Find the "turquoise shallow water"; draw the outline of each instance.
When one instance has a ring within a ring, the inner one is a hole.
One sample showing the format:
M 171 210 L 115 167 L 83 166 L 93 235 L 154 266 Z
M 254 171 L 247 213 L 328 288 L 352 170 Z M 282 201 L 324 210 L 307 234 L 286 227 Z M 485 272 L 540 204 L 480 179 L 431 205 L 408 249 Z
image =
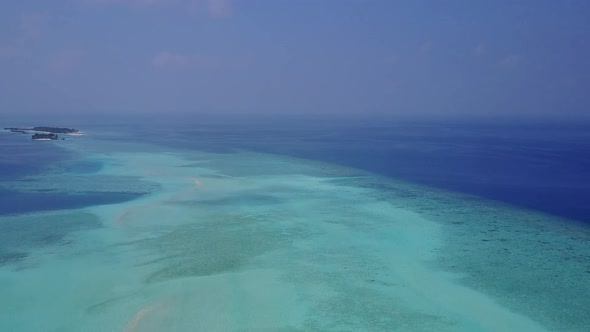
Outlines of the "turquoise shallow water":
M 590 231 L 585 225 L 489 201 L 389 179 L 355 169 L 303 159 L 244 151 L 218 153 L 140 144 L 130 139 L 117 140 L 118 133 L 96 133 L 92 136 L 62 142 L 62 147 L 77 157 L 67 165 L 102 165 L 98 167 L 57 167 L 39 175 L 28 175 L 24 181 L 2 181 L 2 189 L 28 192 L 83 193 L 87 191 L 139 196 L 132 201 L 0 217 L 2 236 L 0 274 L 0 331 L 327 331 L 496 331 L 587 330 L 590 320 L 586 312 L 589 290 Z

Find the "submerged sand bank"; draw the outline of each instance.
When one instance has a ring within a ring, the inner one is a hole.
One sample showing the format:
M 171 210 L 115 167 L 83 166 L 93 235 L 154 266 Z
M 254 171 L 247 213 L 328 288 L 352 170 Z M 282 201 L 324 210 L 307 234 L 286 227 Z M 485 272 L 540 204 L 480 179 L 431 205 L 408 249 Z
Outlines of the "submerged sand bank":
M 161 191 L 145 199 L 121 206 L 116 218 L 105 213 L 105 220 L 114 220 L 113 227 L 134 235 L 133 248 L 146 251 L 145 266 L 155 269 L 142 280 L 163 294 L 183 293 L 186 298 L 180 302 L 168 301 L 164 322 L 172 320 L 181 326 L 197 326 L 201 329 L 291 329 L 418 330 L 543 330 L 542 326 L 499 305 L 485 295 L 455 283 L 452 277 L 428 267 L 428 262 L 435 259 L 435 249 L 441 245 L 440 226 L 411 211 L 395 207 L 387 202 L 372 197 L 372 189 L 339 184 L 331 179 L 343 174 L 330 175 L 324 170 L 315 176 L 312 164 L 293 165 L 294 160 L 273 156 L 246 153 L 230 155 L 191 154 L 190 158 L 207 161 L 187 167 L 186 156 L 147 153 L 115 156 L 117 166 L 103 170 L 112 175 L 132 175 L 144 177 L 159 184 Z M 138 315 L 159 300 L 150 300 L 131 316 L 132 323 Z M 151 326 L 158 326 L 157 313 L 142 314 L 142 320 L 152 316 Z
M 219 154 L 182 151 L 166 153 L 143 146 L 97 144 L 93 146 L 87 141 L 83 149 L 108 163 L 97 176 L 134 176 L 154 184 L 155 192 L 135 201 L 86 209 L 101 219 L 107 228 L 79 234 L 72 239 L 72 247 L 64 255 L 42 256 L 36 268 L 19 271 L 0 271 L 0 281 L 11 286 L 0 309 L 10 315 L 5 324 L 34 327 L 27 317 L 35 316 L 50 330 L 184 331 L 189 330 L 225 331 L 229 330 L 268 331 L 350 330 L 359 331 L 543 331 L 541 325 L 502 306 L 484 294 L 460 285 L 454 276 L 431 267 L 444 243 L 441 225 L 412 210 L 401 207 L 379 195 L 379 188 L 342 182 L 349 177 L 357 182 L 372 176 L 345 168 L 278 156 L 251 153 Z M 28 307 L 24 298 L 35 299 L 39 297 L 45 300 Z M 62 318 L 65 311 L 72 316 L 68 319 Z

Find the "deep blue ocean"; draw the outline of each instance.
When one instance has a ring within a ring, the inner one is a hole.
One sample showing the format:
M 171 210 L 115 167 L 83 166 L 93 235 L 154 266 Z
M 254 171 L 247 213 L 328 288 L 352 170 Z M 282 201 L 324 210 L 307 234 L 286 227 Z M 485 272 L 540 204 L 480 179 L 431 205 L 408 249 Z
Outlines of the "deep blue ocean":
M 149 139 L 163 144 L 182 145 L 203 150 L 230 152 L 237 148 L 289 155 L 334 163 L 366 170 L 390 177 L 442 189 L 470 194 L 581 221 L 590 222 L 590 125 L 568 124 L 549 124 L 413 123 L 392 123 L 309 121 L 295 121 L 288 124 L 264 124 L 248 122 L 237 124 L 204 124 L 178 125 L 175 132 L 160 132 Z M 190 143 L 186 143 L 185 136 L 193 137 Z
M 116 124 L 78 123 L 77 126 L 91 134 L 93 127 L 121 133 L 116 140 L 142 140 L 166 146 L 230 153 L 236 149 L 244 149 L 295 156 L 345 165 L 370 171 L 394 178 L 448 190 L 471 194 L 590 223 L 590 126 L 571 124 L 566 125 L 550 124 L 412 123 L 336 121 L 248 121 L 227 123 L 223 121 L 170 121 L 157 127 L 151 121 L 131 122 L 120 120 Z M 95 172 L 101 165 L 72 163 L 67 152 L 59 147 L 59 142 L 33 142 L 25 135 L 2 132 L 0 143 L 0 181 L 7 181 L 42 172 L 56 163 L 72 172 Z M 93 193 L 90 187 L 86 195 L 75 195 L 35 192 L 22 193 L 0 190 L 0 214 L 16 213 L 59 208 L 71 208 L 122 201 L 135 197 L 118 194 Z
M 59 147 L 59 142 L 32 141 L 29 135 L 5 132 L 0 133 L 0 184 L 17 181 L 29 181 L 28 177 L 50 173 L 57 168 L 61 172 L 66 172 L 77 175 L 92 174 L 100 169 L 101 165 L 97 163 L 76 161 L 75 155 Z M 141 195 L 116 192 L 95 192 L 92 187 L 83 192 L 73 193 L 37 190 L 20 191 L 18 186 L 10 186 L 10 189 L 0 187 L 0 215 L 4 215 L 45 211 L 72 209 L 104 204 L 116 203 L 136 198 Z

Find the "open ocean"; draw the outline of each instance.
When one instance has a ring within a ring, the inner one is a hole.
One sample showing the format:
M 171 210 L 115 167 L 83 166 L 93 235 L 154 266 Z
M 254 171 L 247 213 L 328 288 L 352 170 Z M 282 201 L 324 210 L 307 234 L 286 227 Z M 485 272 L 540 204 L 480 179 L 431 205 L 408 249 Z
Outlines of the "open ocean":
M 86 135 L 53 142 L 35 142 L 27 135 L 0 131 L 0 331 L 544 331 L 590 331 L 590 125 L 357 122 L 351 121 L 248 121 L 228 123 L 219 120 L 198 122 L 140 120 L 105 123 L 95 121 L 47 124 L 80 128 Z M 22 124 L 2 123 L 4 127 Z

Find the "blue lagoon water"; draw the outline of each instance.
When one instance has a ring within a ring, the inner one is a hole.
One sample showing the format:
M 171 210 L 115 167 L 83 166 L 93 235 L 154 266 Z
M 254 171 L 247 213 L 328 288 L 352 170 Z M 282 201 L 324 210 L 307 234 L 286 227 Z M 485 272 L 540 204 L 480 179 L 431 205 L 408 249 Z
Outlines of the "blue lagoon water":
M 0 263 L 0 331 L 318 331 L 586 331 L 590 325 L 590 210 L 590 130 L 580 125 L 435 124 L 344 121 L 272 121 L 263 119 L 226 122 L 214 118 L 205 121 L 137 120 L 113 124 L 90 121 L 80 126 L 88 135 L 55 142 L 33 142 L 21 134 L 0 133 Z

